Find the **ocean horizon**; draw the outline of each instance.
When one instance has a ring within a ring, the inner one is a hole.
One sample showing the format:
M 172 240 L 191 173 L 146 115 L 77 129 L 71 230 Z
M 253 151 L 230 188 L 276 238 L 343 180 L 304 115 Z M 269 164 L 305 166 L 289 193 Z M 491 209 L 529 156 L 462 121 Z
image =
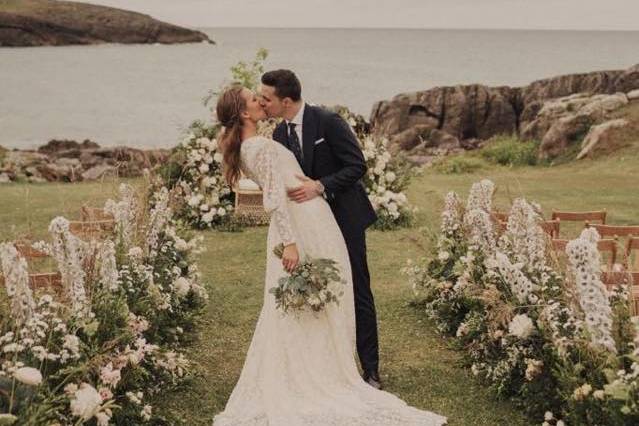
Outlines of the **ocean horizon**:
M 307 102 L 331 105 L 340 104 L 368 117 L 375 102 L 401 94 L 447 85 L 472 84 L 522 86 L 539 79 L 565 74 L 627 68 L 638 63 L 639 31 L 518 30 L 514 29 L 472 30 L 467 29 L 243 28 L 200 28 L 218 44 L 154 45 L 107 44 L 103 45 L 0 49 L 0 145 L 10 148 L 34 148 L 52 139 L 90 139 L 104 146 L 170 147 L 178 143 L 188 124 L 195 119 L 210 120 L 210 109 L 202 104 L 209 90 L 216 90 L 230 78 L 229 67 L 241 60 L 250 61 L 261 46 L 269 50 L 266 69 L 291 68 L 302 80 L 304 97 Z

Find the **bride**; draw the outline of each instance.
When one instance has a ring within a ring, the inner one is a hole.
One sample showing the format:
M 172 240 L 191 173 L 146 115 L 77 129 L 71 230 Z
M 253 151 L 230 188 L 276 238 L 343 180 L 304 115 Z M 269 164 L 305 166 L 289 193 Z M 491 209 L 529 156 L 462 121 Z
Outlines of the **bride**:
M 299 185 L 297 177 L 303 173 L 293 153 L 277 142 L 257 135 L 257 123 L 267 117 L 257 97 L 251 90 L 234 85 L 220 96 L 217 106 L 217 117 L 225 129 L 221 144 L 224 154 L 225 177 L 231 186 L 237 182 L 242 172 L 262 187 L 264 209 L 272 216 L 267 239 L 267 259 L 263 306 L 240 378 L 223 412 L 214 417 L 214 426 L 343 426 L 444 425 L 445 417 L 410 407 L 393 395 L 376 389 L 364 382 L 359 374 L 354 356 L 355 340 L 355 317 L 350 265 L 346 245 L 329 206 L 323 198 L 317 197 L 307 202 L 297 203 L 288 200 L 285 188 Z M 322 312 L 285 315 L 276 309 L 275 299 L 267 290 L 276 286 L 279 278 L 294 270 L 304 256 L 333 259 L 338 263 L 341 275 L 348 282 L 339 304 L 329 304 Z M 281 260 L 272 251 L 280 242 L 285 246 Z

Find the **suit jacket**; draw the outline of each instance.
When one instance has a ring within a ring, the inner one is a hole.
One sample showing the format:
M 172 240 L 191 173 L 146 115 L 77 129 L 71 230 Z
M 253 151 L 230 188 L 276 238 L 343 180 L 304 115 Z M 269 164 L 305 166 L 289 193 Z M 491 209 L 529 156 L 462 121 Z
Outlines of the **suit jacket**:
M 302 140 L 303 162 L 302 168 L 306 176 L 319 181 L 324 185 L 326 198 L 343 233 L 347 237 L 352 232 L 361 232 L 373 223 L 377 218 L 361 181 L 367 169 L 364 157 L 356 137 L 347 123 L 337 114 L 316 106 L 305 104 L 302 128 L 303 136 Z M 288 148 L 288 134 L 286 122 L 282 122 L 274 129 L 273 138 Z

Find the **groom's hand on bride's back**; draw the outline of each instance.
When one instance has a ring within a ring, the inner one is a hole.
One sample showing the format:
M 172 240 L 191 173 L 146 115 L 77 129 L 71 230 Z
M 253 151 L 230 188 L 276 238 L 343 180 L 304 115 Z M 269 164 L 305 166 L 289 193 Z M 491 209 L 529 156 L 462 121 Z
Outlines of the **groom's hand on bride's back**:
M 287 192 L 288 195 L 291 200 L 299 203 L 303 202 L 308 201 L 318 196 L 323 192 L 323 188 L 321 184 L 317 181 L 311 179 L 306 176 L 302 175 L 297 175 L 297 178 L 301 181 L 300 185 L 294 188 L 289 189 Z

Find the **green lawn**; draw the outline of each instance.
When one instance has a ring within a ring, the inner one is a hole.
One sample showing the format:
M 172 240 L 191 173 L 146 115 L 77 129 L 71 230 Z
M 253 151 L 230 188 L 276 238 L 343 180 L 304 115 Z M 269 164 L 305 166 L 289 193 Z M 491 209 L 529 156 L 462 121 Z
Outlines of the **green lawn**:
M 611 223 L 639 223 L 639 197 L 636 173 L 639 168 L 639 154 L 625 152 L 612 158 L 575 163 L 552 168 L 495 168 L 469 175 L 444 175 L 428 172 L 415 179 L 408 192 L 409 198 L 420 209 L 415 228 L 385 233 L 374 231 L 368 233 L 369 259 L 379 317 L 382 376 L 388 390 L 399 395 L 412 405 L 448 416 L 451 425 L 531 425 L 511 403 L 494 400 L 488 391 L 474 381 L 469 372 L 460 365 L 460 354 L 450 349 L 446 341 L 437 335 L 423 314 L 408 305 L 412 295 L 399 271 L 408 258 L 419 258 L 423 252 L 420 246 L 429 245 L 419 228 L 436 231 L 444 193 L 452 189 L 465 196 L 471 183 L 485 177 L 494 180 L 498 187 L 496 204 L 504 209 L 512 199 L 522 195 L 541 204 L 547 213 L 553 208 L 576 210 L 608 208 Z M 196 361 L 198 374 L 189 384 L 157 401 L 156 408 L 183 417 L 186 425 L 208 425 L 215 413 L 221 410 L 238 377 L 261 305 L 265 255 L 266 228 L 257 228 L 238 233 L 203 232 L 207 251 L 200 258 L 200 267 L 207 282 L 211 298 L 202 326 L 199 340 L 189 351 L 190 358 Z M 0 186 L 0 239 L 10 239 L 25 233 L 38 237 L 45 236 L 48 221 L 59 214 L 78 219 L 80 206 L 84 203 L 97 206 L 114 193 L 118 182 L 24 185 L 10 184 Z

